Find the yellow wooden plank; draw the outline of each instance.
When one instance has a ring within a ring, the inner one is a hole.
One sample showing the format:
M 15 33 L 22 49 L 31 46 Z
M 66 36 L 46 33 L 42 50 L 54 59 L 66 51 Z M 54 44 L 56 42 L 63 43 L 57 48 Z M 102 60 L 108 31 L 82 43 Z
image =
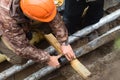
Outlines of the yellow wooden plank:
M 0 63 L 6 60 L 6 56 L 0 53 Z
M 70 63 L 73 69 L 79 73 L 84 79 L 87 79 L 89 75 L 90 77 L 91 73 L 78 59 L 75 59 L 70 62 Z M 57 40 L 53 35 L 54 34 L 48 34 L 44 35 L 45 37 L 52 46 L 61 54 L 62 54 L 62 51 L 61 51 L 59 42 Z

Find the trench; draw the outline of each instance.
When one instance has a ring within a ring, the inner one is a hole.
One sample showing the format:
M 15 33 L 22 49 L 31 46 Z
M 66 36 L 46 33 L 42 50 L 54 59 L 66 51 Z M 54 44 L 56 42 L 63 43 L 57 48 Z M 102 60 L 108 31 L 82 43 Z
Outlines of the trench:
M 114 50 L 114 44 L 115 40 L 114 40 L 110 42 L 106 44 L 105 44 L 102 46 L 91 52 L 89 53 L 91 54 L 87 54 L 79 58 L 80 61 L 92 72 L 92 76 L 89 77 L 89 80 L 118 80 L 120 79 L 119 74 L 118 76 L 120 70 L 119 66 L 120 60 L 119 50 Z M 82 80 L 82 79 L 70 66 L 70 64 L 67 64 L 63 67 L 62 67 L 59 69 L 44 77 L 39 80 Z M 34 65 L 29 67 L 23 71 L 20 72 L 15 74 L 12 76 L 6 79 L 7 80 L 19 80 L 23 79 L 27 76 L 28 76 L 36 71 L 38 71 L 41 66 L 38 64 L 34 64 Z M 100 35 L 104 33 L 110 29 L 120 24 L 120 18 L 117 19 L 117 20 L 107 24 L 103 27 L 98 30 L 97 30 L 99 34 Z M 74 43 L 72 45 L 73 48 L 76 49 L 81 46 L 87 43 L 92 40 L 89 37 L 92 33 L 78 40 Z M 4 70 L 10 67 L 11 66 L 12 66 L 11 64 L 5 61 L 6 62 L 1 63 L 0 67 L 0 71 Z M 112 12 L 118 8 L 120 8 L 120 6 L 114 9 L 112 7 L 111 9 L 107 11 L 107 14 Z M 4 65 L 5 67 L 2 66 Z

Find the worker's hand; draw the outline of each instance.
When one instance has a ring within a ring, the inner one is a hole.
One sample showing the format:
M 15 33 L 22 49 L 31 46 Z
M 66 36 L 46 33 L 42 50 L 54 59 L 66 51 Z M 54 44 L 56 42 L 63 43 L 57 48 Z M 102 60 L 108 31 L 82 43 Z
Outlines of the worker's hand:
M 74 54 L 73 50 L 69 44 L 67 45 L 61 45 L 61 50 L 62 48 L 63 56 L 64 54 L 66 58 L 70 61 L 76 58 L 75 54 Z
M 50 66 L 57 68 L 61 67 L 60 66 L 60 62 L 59 64 L 58 59 L 63 55 L 60 55 L 56 56 L 50 56 L 50 59 L 47 64 Z

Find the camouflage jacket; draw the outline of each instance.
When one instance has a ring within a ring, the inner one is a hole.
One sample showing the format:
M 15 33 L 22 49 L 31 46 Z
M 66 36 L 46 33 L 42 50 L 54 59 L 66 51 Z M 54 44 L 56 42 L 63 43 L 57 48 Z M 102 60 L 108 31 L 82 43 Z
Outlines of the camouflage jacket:
M 27 19 L 22 13 L 19 6 L 19 0 L 0 0 L 0 36 L 1 34 L 3 39 L 4 38 L 9 44 L 13 50 L 13 52 L 25 58 L 34 60 L 34 61 L 42 63 L 42 62 L 46 62 L 48 61 L 50 56 L 46 51 L 39 49 L 38 49 L 34 46 L 30 45 L 28 39 L 27 40 L 26 35 L 22 27 L 27 27 L 30 25 L 31 25 L 31 20 Z M 57 12 L 55 19 L 48 23 L 54 34 L 60 43 L 62 43 L 66 41 L 68 37 L 68 33 L 66 28 L 62 20 L 61 19 L 60 15 Z M 23 24 L 22 26 L 21 28 L 20 25 L 17 24 Z M 27 23 L 27 25 L 24 25 L 24 23 Z

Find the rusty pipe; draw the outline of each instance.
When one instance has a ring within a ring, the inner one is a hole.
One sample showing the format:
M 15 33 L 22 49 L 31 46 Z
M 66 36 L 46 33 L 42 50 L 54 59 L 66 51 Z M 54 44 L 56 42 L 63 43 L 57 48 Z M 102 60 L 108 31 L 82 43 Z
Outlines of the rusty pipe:
M 102 26 L 107 23 L 112 21 L 116 19 L 120 16 L 120 9 L 119 9 L 114 12 L 104 17 L 97 23 L 93 25 L 87 27 L 73 34 L 74 35 L 76 36 L 72 36 L 72 34 L 69 38 L 69 43 L 75 42 L 74 41 L 79 39 L 81 37 L 86 35 L 90 33 L 96 29 L 100 28 Z M 12 75 L 24 69 L 30 65 L 34 64 L 34 62 L 33 61 L 29 61 L 29 62 L 21 66 L 15 65 L 7 69 L 0 73 L 0 80 L 3 80 Z M 47 51 L 48 49 L 51 53 L 52 52 L 55 50 L 51 47 L 47 48 Z M 78 36 L 80 37 L 75 37 Z
M 113 40 L 119 36 L 120 36 L 120 26 L 118 26 L 114 28 L 104 34 L 97 38 L 85 45 L 81 47 L 76 50 L 75 51 L 76 56 L 79 57 L 85 54 L 86 54 L 91 51 L 94 50 L 99 47 L 106 43 L 111 42 L 109 41 Z M 44 67 L 38 71 L 32 74 L 23 80 L 37 80 L 46 75 L 57 69 L 58 68 L 49 67 L 51 66 L 48 66 Z

